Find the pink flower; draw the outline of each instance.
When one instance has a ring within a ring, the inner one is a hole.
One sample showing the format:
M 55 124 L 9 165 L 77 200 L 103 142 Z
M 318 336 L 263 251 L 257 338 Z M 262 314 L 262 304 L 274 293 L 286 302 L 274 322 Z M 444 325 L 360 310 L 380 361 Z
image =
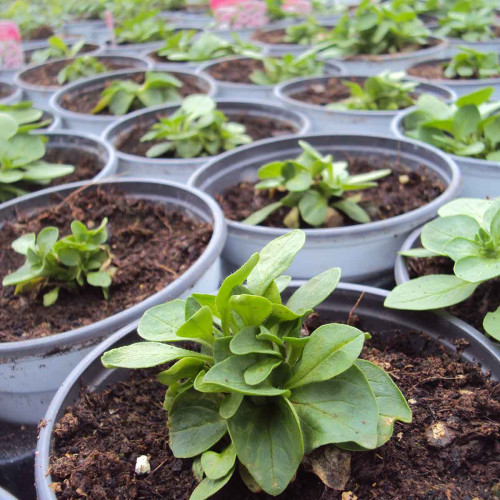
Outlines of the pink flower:
M 19 29 L 17 25 L 12 21 L 0 21 L 0 40 L 8 40 L 21 41 L 21 37 Z

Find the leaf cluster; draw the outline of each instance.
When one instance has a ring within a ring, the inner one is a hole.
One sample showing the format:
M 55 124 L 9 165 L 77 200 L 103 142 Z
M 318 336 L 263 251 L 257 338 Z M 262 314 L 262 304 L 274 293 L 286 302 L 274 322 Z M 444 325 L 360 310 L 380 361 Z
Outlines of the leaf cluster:
M 491 78 L 500 75 L 500 64 L 499 55 L 495 52 L 483 53 L 467 47 L 460 47 L 460 52 L 453 56 L 451 60 L 444 64 L 444 76 L 449 79 L 459 78 L 474 79 L 478 79 Z
M 291 228 L 299 228 L 301 219 L 312 227 L 319 227 L 325 224 L 336 210 L 342 212 L 355 222 L 364 223 L 371 221 L 369 215 L 359 204 L 360 195 L 346 196 L 346 192 L 371 188 L 377 186 L 376 180 L 386 176 L 392 172 L 388 169 L 383 169 L 356 175 L 349 175 L 347 161 L 334 162 L 332 155 L 323 156 L 309 144 L 304 141 L 298 141 L 303 152 L 295 159 L 272 162 L 262 166 L 258 171 L 257 175 L 261 181 L 256 185 L 256 189 L 275 190 L 285 195 L 280 200 L 268 205 L 249 216 L 243 223 L 254 225 L 266 220 L 273 212 L 283 207 L 290 209 L 283 221 L 285 226 Z
M 139 109 L 145 107 L 149 107 L 180 100 L 181 96 L 178 89 L 182 88 L 182 82 L 169 73 L 153 72 L 146 72 L 145 75 L 144 83 L 140 84 L 132 80 L 115 80 L 106 88 L 102 91 L 100 99 L 92 111 L 95 114 L 107 109 L 114 115 L 123 115 L 134 109 Z
M 108 71 L 107 67 L 95 57 L 87 55 L 75 58 L 73 61 L 60 70 L 57 77 L 57 80 L 60 85 L 78 80 L 84 78 L 96 75 Z
M 500 162 L 500 116 L 497 112 L 500 108 L 500 101 L 488 102 L 494 91 L 493 87 L 486 87 L 461 97 L 454 104 L 447 104 L 432 95 L 425 94 L 419 97 L 416 110 L 408 115 L 404 121 L 405 132 L 408 136 L 433 145 L 448 153 L 464 156 Z
M 116 42 L 119 44 L 144 43 L 164 40 L 173 30 L 173 26 L 166 24 L 164 20 L 157 17 L 158 11 L 143 11 L 134 17 L 125 19 L 115 30 Z
M 51 123 L 50 119 L 42 121 L 43 111 L 39 109 L 34 108 L 32 101 L 25 101 L 13 104 L 0 104 L 0 113 L 9 115 L 11 117 L 17 122 L 18 126 L 17 134 L 25 133 L 31 130 L 43 128 Z
M 70 19 L 83 20 L 87 20 L 98 19 L 102 17 L 107 7 L 107 0 L 86 0 L 84 3 L 80 0 L 65 0 L 63 3 L 64 12 Z
M 285 30 L 285 36 L 283 40 L 285 43 L 289 43 L 303 45 L 310 45 L 319 41 L 325 37 L 325 34 L 328 30 L 317 22 L 315 18 L 311 16 L 305 22 L 288 26 Z
M 417 278 L 397 286 L 386 299 L 385 306 L 398 309 L 421 310 L 437 309 L 461 303 L 473 294 L 481 283 L 500 278 L 500 198 L 491 200 L 460 198 L 452 201 L 440 208 L 438 212 L 439 217 L 423 226 L 421 237 L 422 247 L 399 253 L 405 256 L 417 258 L 426 257 L 447 257 L 454 262 L 453 275 L 431 275 Z M 500 305 L 496 311 L 486 314 L 483 324 L 485 331 L 500 342 Z
M 139 322 L 138 333 L 146 341 L 108 351 L 101 357 L 105 367 L 141 368 L 176 362 L 158 375 L 158 380 L 168 386 L 163 406 L 168 412 L 169 444 L 175 457 L 194 458 L 193 470 L 204 478 L 191 495 L 191 500 L 202 500 L 210 497 L 227 483 L 238 467 L 241 477 L 252 490 L 277 495 L 283 492 L 293 478 L 304 455 L 323 445 L 333 444 L 349 450 L 375 449 L 391 437 L 395 420 L 411 422 L 411 412 L 402 394 L 389 376 L 376 365 L 358 358 L 368 334 L 345 324 L 325 324 L 308 336 L 301 335 L 304 319 L 335 289 L 340 277 L 340 268 L 331 268 L 299 287 L 284 304 L 281 294 L 291 279 L 283 275 L 304 243 L 305 234 L 298 229 L 272 241 L 258 253 L 253 254 L 241 268 L 225 279 L 216 295 L 193 294 L 186 300 L 177 300 L 149 309 Z M 188 342 L 186 349 L 173 346 L 174 342 Z
M 53 36 L 48 39 L 49 46 L 44 49 L 37 50 L 32 54 L 30 62 L 36 64 L 42 64 L 50 59 L 66 57 L 74 57 L 80 52 L 85 44 L 85 40 L 81 40 L 69 47 L 62 38 L 57 36 Z

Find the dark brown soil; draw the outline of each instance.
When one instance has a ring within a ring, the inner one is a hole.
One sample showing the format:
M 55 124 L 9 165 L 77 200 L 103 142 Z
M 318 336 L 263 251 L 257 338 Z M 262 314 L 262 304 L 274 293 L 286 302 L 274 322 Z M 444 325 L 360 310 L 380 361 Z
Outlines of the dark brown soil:
M 472 80 L 481 78 L 478 74 L 472 75 L 474 76 L 468 78 L 459 76 L 455 78 L 451 79 L 446 78 L 444 74 L 445 70 L 443 63 L 436 61 L 431 62 L 418 64 L 408 69 L 407 72 L 410 76 L 414 76 L 419 78 L 423 78 L 431 80 Z M 500 74 L 490 77 L 491 78 L 496 78 L 500 77 Z
M 390 373 L 408 400 L 413 411 L 413 422 L 409 424 L 396 423 L 393 438 L 378 450 L 351 454 L 351 476 L 343 492 L 326 488 L 317 477 L 299 468 L 296 479 L 279 498 L 285 500 L 395 499 L 490 499 L 494 497 L 499 475 L 500 392 L 498 384 L 485 378 L 477 365 L 460 362 L 457 356 L 448 354 L 436 344 L 414 332 L 391 331 L 374 333 L 361 356 L 376 363 Z M 190 471 L 192 461 L 174 458 L 169 450 L 166 415 L 161 406 L 165 390 L 154 378 L 155 370 L 132 372 L 130 380 L 118 383 L 99 393 L 82 392 L 82 399 L 74 406 L 69 408 L 54 428 L 55 446 L 51 462 L 52 488 L 60 499 L 179 499 L 187 500 L 196 482 Z M 236 475 L 214 499 L 219 500 L 245 500 L 272 499 L 267 494 L 251 494 Z M 451 442 L 439 449 L 428 435 L 438 422 L 454 436 Z M 134 474 L 135 459 L 141 455 L 149 456 L 152 473 L 142 476 Z
M 7 97 L 13 94 L 14 90 L 12 86 L 4 83 L 0 82 L 0 99 L 3 98 Z
M 466 322 L 481 332 L 485 333 L 482 325 L 485 315 L 489 312 L 495 311 L 500 305 L 500 279 L 495 279 L 487 282 L 479 286 L 471 297 L 457 305 L 447 308 L 450 313 Z M 411 279 L 423 276 L 437 274 L 453 274 L 453 260 L 442 257 L 435 258 L 419 258 L 421 259 L 410 258 L 406 259 L 406 263 L 409 273 Z
M 393 164 L 376 157 L 370 158 L 349 158 L 349 173 L 356 174 L 389 167 L 393 172 L 388 176 L 378 180 L 378 187 L 357 192 L 353 191 L 351 195 L 362 194 L 361 206 L 370 214 L 372 221 L 383 220 L 409 212 L 430 202 L 442 193 L 445 188 L 443 181 L 433 172 L 422 166 L 414 171 L 401 164 Z M 279 200 L 283 194 L 276 191 L 254 189 L 255 183 L 244 181 L 215 196 L 228 219 L 242 221 L 256 211 L 271 203 Z M 283 220 L 290 209 L 282 208 L 276 211 L 260 225 L 271 227 L 283 227 Z M 340 216 L 323 227 L 335 227 L 356 224 L 341 213 Z M 311 227 L 302 221 L 301 227 L 306 228 Z
M 305 90 L 291 94 L 289 97 L 293 99 L 315 105 L 325 106 L 333 102 L 337 102 L 346 99 L 350 97 L 350 89 L 342 83 L 347 78 L 330 78 L 324 83 L 317 82 L 309 84 Z M 349 81 L 353 81 L 357 83 L 361 83 L 365 80 L 362 78 L 349 78 Z
M 297 131 L 293 125 L 288 122 L 244 114 L 231 114 L 227 113 L 228 119 L 245 125 L 247 134 L 255 141 L 263 139 L 293 134 Z M 140 142 L 140 138 L 149 131 L 152 124 L 163 117 L 160 112 L 154 120 L 150 119 L 138 124 L 129 132 L 122 135 L 114 146 L 119 150 L 125 153 L 137 156 L 146 156 L 147 151 L 154 145 L 165 141 L 159 140 Z M 174 158 L 174 155 L 168 153 L 162 156 L 165 158 Z
M 116 78 L 112 78 L 104 81 L 99 87 L 93 86 L 90 90 L 78 89 L 78 92 L 64 95 L 61 104 L 62 107 L 68 110 L 81 113 L 90 114 L 100 100 L 101 94 L 104 90 L 110 86 L 112 82 L 116 81 Z M 174 72 L 173 75 L 180 80 L 183 84 L 179 91 L 182 97 L 197 93 L 204 93 L 203 89 L 196 83 L 200 80 L 193 76 L 183 76 Z M 131 80 L 140 84 L 144 83 L 145 73 L 143 72 L 127 76 L 120 77 L 121 80 Z M 131 111 L 143 108 L 139 102 L 133 104 Z M 104 110 L 97 115 L 107 116 L 111 114 Z
M 235 60 L 222 61 L 212 66 L 207 70 L 210 76 L 217 80 L 227 82 L 247 84 L 253 84 L 249 76 L 256 70 L 263 70 L 263 65 L 261 61 L 250 59 L 239 59 Z
M 84 190 L 63 201 L 59 198 L 48 208 L 39 210 L 32 214 L 19 214 L 16 219 L 6 220 L 0 232 L 0 281 L 7 274 L 15 270 L 24 262 L 24 258 L 11 249 L 12 241 L 23 234 L 40 231 L 45 226 L 55 226 L 59 228 L 62 236 L 69 233 L 71 221 L 76 219 L 88 225 L 98 225 L 104 217 L 108 217 L 109 242 L 113 256 L 113 264 L 118 269 L 110 289 L 110 300 L 106 301 L 98 288 L 88 286 L 77 291 L 61 290 L 59 299 L 54 305 L 47 308 L 43 307 L 41 296 L 29 300 L 26 296 L 14 295 L 14 287 L 0 287 L 0 342 L 16 341 L 47 336 L 87 325 L 129 308 L 162 289 L 188 269 L 204 250 L 211 237 L 211 226 L 176 211 L 167 210 L 162 203 L 130 198 L 120 191 L 109 188 L 94 190 Z
M 55 33 L 52 27 L 51 27 L 47 25 L 43 25 L 38 27 L 24 37 L 28 40 L 45 40 L 54 35 Z
M 53 86 L 57 87 L 60 86 L 57 80 L 57 76 L 62 69 L 74 60 L 73 58 L 67 60 L 47 62 L 41 65 L 23 72 L 22 76 L 22 80 L 27 83 L 34 85 L 49 86 Z M 126 69 L 130 67 L 129 65 L 119 64 L 109 62 L 109 60 L 96 57 L 99 60 L 107 67 L 108 71 L 116 71 Z
M 262 42 L 268 44 L 284 44 L 288 45 L 292 43 L 284 41 L 286 34 L 286 29 L 276 29 L 272 30 L 258 30 L 253 33 L 251 39 Z

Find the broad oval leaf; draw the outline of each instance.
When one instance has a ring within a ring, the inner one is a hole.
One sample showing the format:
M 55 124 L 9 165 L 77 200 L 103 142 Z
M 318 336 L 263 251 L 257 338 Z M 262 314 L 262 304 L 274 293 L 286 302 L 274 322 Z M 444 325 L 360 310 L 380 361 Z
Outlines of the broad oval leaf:
M 281 357 L 280 351 L 275 350 L 270 342 L 266 340 L 258 339 L 257 336 L 261 331 L 256 327 L 247 327 L 234 336 L 230 343 L 230 349 L 233 354 L 241 355 L 252 354 L 266 354 L 274 356 Z
M 235 465 L 224 477 L 214 480 L 207 477 L 202 480 L 196 487 L 191 494 L 189 500 L 205 500 L 211 497 L 218 491 L 224 487 L 231 478 L 235 469 Z
M 487 313 L 484 319 L 483 323 L 483 327 L 487 333 L 491 336 L 496 340 L 500 342 L 500 307 L 495 311 Z
M 260 325 L 270 314 L 272 309 L 272 303 L 267 298 L 256 295 L 243 294 L 239 295 L 233 295 L 230 299 L 229 304 L 231 309 L 236 312 L 246 326 L 249 327 Z
M 459 278 L 466 281 L 477 284 L 480 282 L 496 278 L 500 275 L 500 257 L 493 258 L 484 256 L 468 256 L 461 259 L 455 263 L 454 270 L 455 275 Z
M 244 395 L 239 393 L 232 392 L 225 395 L 220 407 L 219 412 L 223 418 L 227 419 L 231 418 L 238 409 L 242 401 L 243 401 Z
M 212 313 L 210 307 L 206 306 L 203 306 L 192 315 L 189 320 L 184 323 L 177 331 L 177 335 L 178 337 L 191 339 L 195 341 L 206 342 L 213 345 L 214 339 Z
M 256 385 L 261 383 L 268 378 L 271 373 L 273 369 L 280 365 L 282 361 L 273 357 L 266 357 L 252 365 L 244 372 L 244 376 L 245 382 L 249 385 Z
M 205 475 L 210 479 L 214 480 L 219 479 L 227 475 L 234 466 L 236 459 L 236 451 L 232 443 L 219 453 L 212 451 L 207 451 L 202 454 L 201 458 L 201 462 Z
M 163 342 L 168 341 L 178 341 L 180 340 L 176 333 L 179 328 L 185 323 L 185 301 L 177 299 L 167 303 L 152 307 L 146 311 L 139 322 L 137 330 L 138 334 L 143 338 L 147 340 Z
M 193 357 L 184 357 L 178 361 L 168 369 L 161 372 L 157 375 L 158 382 L 168 386 L 182 379 L 189 378 L 194 378 L 205 365 L 205 360 Z
M 449 202 L 441 207 L 438 211 L 439 217 L 445 217 L 457 215 L 465 215 L 473 218 L 480 224 L 482 224 L 484 215 L 492 203 L 488 200 L 469 198 L 459 198 Z

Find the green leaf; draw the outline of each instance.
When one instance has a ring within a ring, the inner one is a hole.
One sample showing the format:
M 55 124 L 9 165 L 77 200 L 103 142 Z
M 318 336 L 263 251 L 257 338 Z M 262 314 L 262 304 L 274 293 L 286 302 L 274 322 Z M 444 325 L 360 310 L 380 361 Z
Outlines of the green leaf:
M 460 97 L 456 100 L 456 105 L 460 108 L 470 105 L 478 106 L 488 101 L 492 95 L 494 91 L 494 87 L 485 87 L 476 91 Z
M 182 379 L 195 377 L 205 365 L 205 360 L 194 357 L 184 357 L 178 361 L 168 369 L 161 372 L 157 375 L 158 382 L 168 386 Z
M 227 432 L 226 421 L 219 415 L 219 409 L 222 398 L 219 394 L 200 393 L 191 389 L 178 395 L 174 401 L 170 410 L 168 422 L 170 447 L 175 457 L 182 458 L 194 457 L 209 449 L 219 441 Z
M 201 458 L 201 462 L 205 475 L 210 479 L 214 480 L 219 479 L 227 475 L 231 469 L 233 469 L 236 459 L 236 450 L 231 442 L 223 451 L 219 453 L 212 451 L 207 451 L 202 454 Z
M 270 315 L 272 308 L 272 303 L 266 298 L 255 295 L 242 294 L 240 295 L 233 295 L 229 300 L 230 307 L 241 319 L 246 326 L 255 326 L 259 325 Z
M 178 337 L 191 339 L 209 343 L 209 344 L 213 344 L 214 340 L 212 313 L 210 307 L 204 306 L 193 314 L 189 320 L 187 321 L 178 329 L 177 334 Z
M 298 206 L 302 217 L 307 223 L 314 227 L 319 227 L 326 221 L 327 215 L 327 208 L 328 206 L 327 199 L 317 191 L 308 190 L 301 199 Z
M 225 486 L 231 478 L 234 472 L 235 468 L 234 466 L 224 477 L 214 480 L 210 479 L 207 477 L 200 482 L 193 491 L 190 496 L 189 500 L 205 500 L 213 496 L 214 494 Z
M 230 349 L 233 354 L 241 355 L 250 354 L 266 354 L 280 357 L 281 355 L 279 352 L 273 349 L 272 345 L 269 341 L 257 339 L 257 336 L 260 332 L 259 328 L 255 327 L 247 327 L 236 334 L 230 342 Z
M 424 248 L 414 248 L 407 250 L 398 252 L 398 254 L 406 257 L 419 258 L 427 258 L 431 257 L 440 256 L 440 254 Z
M 111 276 L 107 273 L 103 271 L 93 272 L 87 274 L 87 281 L 90 285 L 98 287 L 109 287 L 112 281 Z
M 13 241 L 11 245 L 12 249 L 16 252 L 22 255 L 26 256 L 28 249 L 32 249 L 35 247 L 36 237 L 35 233 L 28 233 Z
M 59 233 L 58 229 L 54 227 L 47 227 L 42 229 L 38 235 L 36 239 L 36 244 L 38 248 L 42 255 L 46 255 L 52 248 L 58 239 Z
M 284 491 L 295 474 L 304 454 L 304 449 L 301 430 L 297 416 L 293 408 L 288 401 L 282 398 L 271 399 L 268 404 L 259 406 L 245 398 L 235 415 L 228 422 L 228 427 L 231 439 L 236 449 L 238 458 L 266 493 L 276 496 Z
M 270 204 L 253 213 L 248 217 L 242 221 L 243 224 L 252 225 L 256 225 L 268 218 L 271 213 L 272 213 L 282 206 L 282 203 L 279 201 Z
M 176 299 L 167 303 L 152 307 L 146 311 L 139 322 L 137 330 L 138 334 L 143 338 L 147 340 L 160 342 L 171 341 L 180 341 L 179 337 L 176 335 L 177 331 L 185 322 L 185 300 Z
M 7 140 L 14 136 L 18 129 L 18 124 L 15 119 L 6 113 L 0 113 L 0 140 Z
M 364 333 L 351 326 L 339 324 L 328 324 L 322 326 L 313 332 L 303 351 L 302 358 L 292 377 L 286 382 L 285 387 L 293 389 L 305 385 L 330 379 L 348 369 L 358 357 L 362 349 L 364 341 Z
M 278 366 L 282 363 L 282 361 L 273 357 L 266 357 L 252 365 L 244 372 L 244 376 L 245 382 L 249 385 L 256 385 L 261 383 L 268 378 L 272 371 Z
M 48 307 L 52 305 L 57 301 L 59 293 L 60 287 L 56 287 L 49 292 L 44 294 L 43 299 L 43 303 L 44 307 Z
M 453 132 L 456 139 L 460 140 L 464 140 L 468 137 L 476 132 L 481 118 L 479 111 L 475 105 L 469 105 L 459 108 L 453 116 Z
M 219 412 L 222 417 L 226 419 L 231 418 L 238 409 L 242 401 L 243 401 L 244 395 L 239 393 L 231 392 L 225 396 L 221 404 Z
M 491 202 L 488 200 L 469 198 L 460 198 L 451 201 L 441 207 L 438 211 L 439 217 L 445 217 L 457 215 L 465 215 L 473 218 L 480 224 L 482 224 L 484 215 L 487 210 L 491 206 Z
M 468 256 L 463 258 L 462 258 L 455 263 L 454 270 L 455 275 L 459 278 L 466 281 L 477 284 L 483 281 L 493 279 L 500 276 L 500 257 L 472 256 Z
M 495 340 L 500 342 L 500 306 L 493 312 L 488 312 L 485 317 L 483 323 L 483 327 L 487 333 L 495 339 Z

